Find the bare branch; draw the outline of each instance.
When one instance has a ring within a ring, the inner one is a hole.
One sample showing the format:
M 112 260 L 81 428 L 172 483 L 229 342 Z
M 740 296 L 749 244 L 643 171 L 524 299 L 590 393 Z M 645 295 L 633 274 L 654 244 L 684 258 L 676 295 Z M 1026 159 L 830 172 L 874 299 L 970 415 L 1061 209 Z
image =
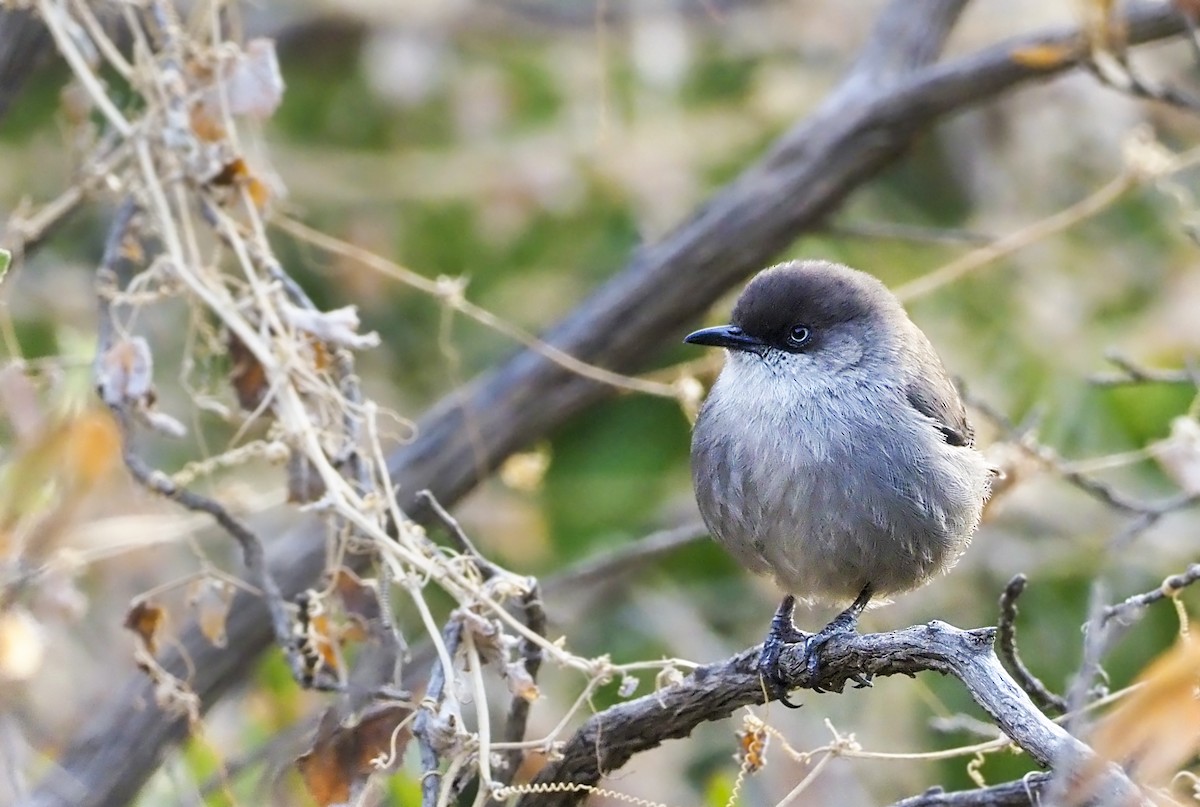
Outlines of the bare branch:
M 505 727 L 504 741 L 511 743 L 524 741 L 531 701 L 518 692 L 512 696 Z M 522 599 L 525 624 L 540 637 L 546 634 L 546 615 L 542 605 L 540 591 L 535 585 Z M 542 650 L 535 644 L 523 638 L 519 647 L 525 671 L 531 681 L 535 682 L 542 662 Z M 518 747 L 504 753 L 505 766 L 497 780 L 504 785 L 510 784 L 520 765 L 524 755 Z
M 1065 699 L 1052 692 L 1035 676 L 1029 671 L 1020 657 L 1016 644 L 1016 619 L 1018 612 L 1016 602 L 1025 589 L 1028 580 L 1024 574 L 1017 574 L 1007 584 L 1000 598 L 1000 606 L 998 654 L 1023 690 L 1029 695 L 1040 708 L 1065 713 L 1068 707 Z
M 1192 563 L 1184 572 L 1167 577 L 1159 588 L 1140 594 L 1132 596 L 1119 603 L 1107 606 L 1101 612 L 1101 623 L 1106 624 L 1114 619 L 1121 622 L 1130 618 L 1133 613 L 1165 598 L 1176 596 L 1180 590 L 1200 580 L 1200 563 Z
M 779 664 L 793 686 L 838 692 L 862 675 L 879 677 L 932 671 L 955 676 L 999 728 L 1037 763 L 1048 768 L 1064 757 L 1080 762 L 1096 761 L 1094 751 L 1042 714 L 1000 663 L 992 648 L 996 629 L 964 630 L 936 621 L 889 633 L 836 635 L 822 650 L 818 673 L 810 679 L 802 644 L 787 646 Z M 717 664 L 699 668 L 679 684 L 605 710 L 591 717 L 562 749 L 562 758 L 545 766 L 534 782 L 533 787 L 560 782 L 592 787 L 625 764 L 635 754 L 656 747 L 666 740 L 688 736 L 699 723 L 724 719 L 743 706 L 763 703 L 763 687 L 757 671 L 759 646 Z M 1126 804 L 1139 798 L 1136 787 L 1115 766 L 1105 768 L 1096 781 L 1097 792 Z M 578 803 L 586 792 L 530 793 L 521 800 L 522 807 L 564 807 Z
M 1039 797 L 1050 781 L 1052 775 L 1044 773 L 1031 773 L 1019 780 L 967 791 L 946 792 L 939 787 L 930 789 L 924 793 L 894 803 L 891 807 L 1033 807 L 1041 803 Z
M 1119 353 L 1109 352 L 1105 357 L 1119 371 L 1112 373 L 1100 373 L 1090 376 L 1089 381 L 1098 386 L 1118 386 L 1153 383 L 1172 384 L 1198 384 L 1198 377 L 1194 371 L 1186 369 L 1175 370 L 1144 367 Z
M 434 662 L 423 701 L 430 704 L 433 708 L 422 708 L 418 713 L 413 726 L 413 733 L 418 741 L 422 770 L 422 807 L 436 807 L 442 786 L 442 776 L 440 769 L 442 750 L 445 744 L 445 735 L 449 727 L 447 715 L 441 712 L 447 683 L 446 674 L 451 671 L 444 670 L 442 665 Z M 452 616 L 446 623 L 442 637 L 448 653 L 453 658 L 461 640 L 463 626 L 460 618 Z
M 544 589 L 548 595 L 557 594 L 626 577 L 636 570 L 653 563 L 683 547 L 702 541 L 708 537 L 708 528 L 701 522 L 697 521 L 685 525 L 652 533 L 634 542 L 616 548 L 594 558 L 587 558 L 576 565 L 544 580 Z

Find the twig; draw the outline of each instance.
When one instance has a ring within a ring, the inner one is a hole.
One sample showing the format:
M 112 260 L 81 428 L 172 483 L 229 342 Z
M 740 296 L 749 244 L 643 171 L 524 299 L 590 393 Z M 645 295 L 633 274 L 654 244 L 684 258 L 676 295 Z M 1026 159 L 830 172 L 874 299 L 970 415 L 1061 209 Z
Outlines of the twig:
M 545 580 L 544 589 L 548 595 L 625 577 L 634 571 L 682 548 L 705 540 L 708 536 L 708 529 L 702 522 L 697 521 L 677 527 L 651 533 L 633 542 L 592 558 L 587 558 Z
M 461 526 L 429 490 L 422 490 L 417 495 L 419 500 L 429 507 L 433 515 L 443 526 L 461 553 L 471 558 L 486 581 L 501 571 L 477 550 Z M 521 611 L 526 626 L 537 636 L 545 636 L 546 618 L 537 581 L 529 577 L 529 588 L 521 599 Z M 503 739 L 504 743 L 518 743 L 524 740 L 531 701 L 518 692 L 511 698 Z M 532 682 L 536 682 L 543 655 L 539 645 L 523 635 L 519 647 L 525 671 Z M 508 785 L 517 771 L 523 756 L 521 748 L 510 748 L 503 753 L 505 764 L 495 781 L 501 785 Z
M 1016 620 L 1018 613 L 1016 602 L 1025 589 L 1028 580 L 1024 574 L 1017 574 L 1007 584 L 1000 598 L 1000 613 L 998 625 L 998 655 L 1021 687 L 1041 709 L 1065 713 L 1067 709 L 1067 703 L 1062 697 L 1052 692 L 1025 666 L 1018 652 L 1016 642 Z
M 518 692 L 511 698 L 504 734 L 504 741 L 508 743 L 518 743 L 524 740 L 526 731 L 531 701 Z M 536 584 L 522 597 L 522 608 L 526 625 L 539 636 L 546 636 L 546 616 L 541 600 L 541 594 Z M 525 670 L 531 681 L 536 682 L 543 655 L 541 648 L 535 643 L 523 637 L 519 646 Z M 503 757 L 505 764 L 497 780 L 500 785 L 510 785 L 519 768 L 524 755 L 520 748 L 514 748 L 504 752 Z
M 1124 541 L 1146 530 L 1163 517 L 1200 503 L 1200 494 L 1183 492 L 1152 501 L 1148 501 L 1129 496 L 1116 488 L 1074 468 L 1052 448 L 1039 442 L 1026 430 L 1021 429 L 1005 415 L 988 403 L 964 391 L 963 396 L 971 408 L 977 410 L 995 424 L 1012 443 L 1069 483 L 1111 508 L 1135 517 L 1127 526 L 1119 540 Z
M 445 738 L 441 736 L 448 728 L 445 724 L 435 725 L 435 721 L 442 723 L 440 713 L 448 683 L 447 676 L 450 672 L 443 664 L 434 664 L 430 675 L 428 687 L 413 725 L 413 735 L 418 740 L 422 770 L 422 781 L 421 786 L 423 807 L 436 807 L 441 789 L 440 757 Z M 447 621 L 442 633 L 444 645 L 451 659 L 455 655 L 462 637 L 463 624 L 460 618 L 453 617 Z
M 417 492 L 417 500 L 428 507 L 435 518 L 444 528 L 459 552 L 470 559 L 476 566 L 485 580 L 489 579 L 500 572 L 499 567 L 487 559 L 479 552 L 455 518 L 445 509 L 429 489 Z
M 531 349 L 571 372 L 618 389 L 669 398 L 679 398 L 678 390 L 668 384 L 620 374 L 589 363 L 535 336 L 467 299 L 462 288 L 453 281 L 431 280 L 379 255 L 311 228 L 294 219 L 278 217 L 272 223 L 297 239 L 333 254 L 353 260 L 361 265 L 434 297 L 451 309 L 459 312 Z
M 1106 624 L 1114 619 L 1123 622 L 1128 619 L 1131 613 L 1166 598 L 1175 596 L 1182 589 L 1200 580 L 1200 563 L 1191 563 L 1184 572 L 1167 577 L 1159 588 L 1130 597 L 1119 603 L 1105 606 L 1101 613 L 1101 623 Z
M 850 221 L 837 221 L 827 226 L 824 231 L 834 236 L 933 244 L 985 246 L 992 243 L 997 239 L 990 235 L 962 229 L 932 227 L 894 222 Z
M 1051 774 L 1033 772 L 1018 780 L 967 791 L 946 792 L 940 787 L 932 788 L 924 793 L 895 802 L 891 807 L 1035 807 L 1041 803 L 1040 796 L 1051 780 Z
M 1186 369 L 1162 369 L 1145 367 L 1116 352 L 1109 352 L 1106 356 L 1106 360 L 1118 368 L 1118 372 L 1095 374 L 1089 377 L 1089 382 L 1098 386 L 1119 386 L 1150 383 L 1177 384 L 1197 384 L 1197 375 L 1194 371 Z
M 894 290 L 899 299 L 907 302 L 926 295 L 965 276 L 1091 217 L 1108 208 L 1139 183 L 1139 175 L 1125 171 L 1073 205 L 977 249 L 939 268 L 900 286 Z

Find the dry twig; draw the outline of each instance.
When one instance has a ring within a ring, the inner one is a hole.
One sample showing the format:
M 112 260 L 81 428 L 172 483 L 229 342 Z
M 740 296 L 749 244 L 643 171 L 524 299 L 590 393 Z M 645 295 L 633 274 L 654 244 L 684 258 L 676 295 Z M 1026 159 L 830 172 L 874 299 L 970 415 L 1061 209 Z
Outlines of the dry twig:
M 1068 707 L 1065 699 L 1048 690 L 1042 682 L 1027 669 L 1018 652 L 1016 642 L 1016 628 L 1015 624 L 1018 612 L 1016 602 L 1024 590 L 1027 580 L 1024 574 L 1017 574 L 1009 581 L 1001 595 L 1000 604 L 998 655 L 1021 687 L 1034 701 L 1040 708 L 1065 713 Z

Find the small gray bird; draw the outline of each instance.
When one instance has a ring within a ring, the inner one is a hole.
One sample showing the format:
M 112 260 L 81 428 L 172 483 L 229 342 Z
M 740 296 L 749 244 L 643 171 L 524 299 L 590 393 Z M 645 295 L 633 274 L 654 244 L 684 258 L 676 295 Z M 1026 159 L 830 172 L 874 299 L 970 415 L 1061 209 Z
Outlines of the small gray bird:
M 818 260 L 783 263 L 760 272 L 738 298 L 730 325 L 695 331 L 685 341 L 727 349 L 727 361 L 700 411 L 692 442 L 693 483 L 700 511 L 713 536 L 749 570 L 772 575 L 787 595 L 777 613 L 759 665 L 765 680 L 782 691 L 777 659 L 783 644 L 805 641 L 810 673 L 816 674 L 817 651 L 834 632 L 853 629 L 870 599 L 915 589 L 954 564 L 977 528 L 995 471 L 973 447 L 973 434 L 960 397 L 925 335 L 913 324 L 894 295 L 876 277 L 841 265 Z M 821 632 L 809 635 L 796 630 L 791 618 L 796 599 L 853 604 Z

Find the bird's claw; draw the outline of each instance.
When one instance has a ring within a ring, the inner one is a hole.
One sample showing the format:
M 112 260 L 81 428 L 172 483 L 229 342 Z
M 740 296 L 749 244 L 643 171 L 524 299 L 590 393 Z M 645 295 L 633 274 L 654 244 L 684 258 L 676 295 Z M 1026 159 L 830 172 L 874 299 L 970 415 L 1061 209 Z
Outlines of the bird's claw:
M 799 708 L 799 704 L 792 703 L 787 697 L 789 687 L 779 668 L 780 656 L 784 646 L 803 643 L 803 654 L 805 678 L 812 690 L 819 693 L 826 691 L 815 684 L 820 679 L 820 661 L 821 651 L 826 643 L 836 635 L 852 632 L 856 629 L 858 617 L 871 597 L 871 589 L 867 586 L 853 604 L 816 634 L 807 634 L 796 628 L 792 620 L 795 601 L 791 595 L 785 597 L 772 620 L 770 633 L 765 640 L 759 662 L 760 674 L 767 688 L 768 693 L 790 708 Z M 872 686 L 870 675 L 856 672 L 848 677 L 856 689 Z

